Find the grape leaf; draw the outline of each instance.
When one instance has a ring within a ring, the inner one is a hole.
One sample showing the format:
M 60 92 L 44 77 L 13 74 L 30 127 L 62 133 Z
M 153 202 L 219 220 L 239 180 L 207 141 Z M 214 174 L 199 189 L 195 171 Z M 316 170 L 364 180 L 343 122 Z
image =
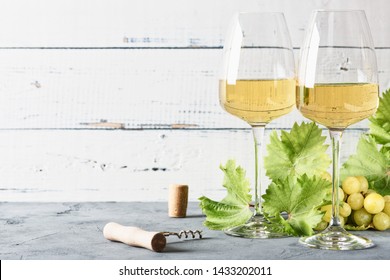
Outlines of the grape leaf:
M 372 224 L 371 224 L 367 226 L 364 225 L 358 226 L 353 225 L 349 224 L 345 224 L 344 227 L 344 229 L 351 231 L 361 231 L 366 230 L 372 228 L 374 228 Z
M 245 176 L 246 176 L 245 170 L 239 166 L 236 166 L 235 160 L 229 160 L 225 166 L 220 166 L 220 169 L 225 173 L 223 185 L 227 190 L 227 196 L 219 202 L 212 200 L 204 196 L 199 198 L 202 211 L 206 216 L 206 220 L 203 224 L 211 229 L 217 230 L 221 230 L 229 228 L 233 226 L 244 224 L 253 214 L 249 207 L 252 197 L 250 194 L 249 181 Z
M 305 174 L 294 179 L 290 177 L 283 180 L 277 180 L 272 182 L 263 196 L 264 201 L 263 206 L 264 211 L 269 215 L 277 217 L 276 220 L 283 224 L 286 232 L 296 236 L 304 236 L 313 234 L 313 228 L 321 221 L 323 214 L 318 209 L 325 199 L 326 195 L 331 183 L 328 181 L 315 176 L 309 177 Z M 281 213 L 286 212 L 288 216 L 286 220 L 282 218 Z
M 249 179 L 246 178 L 246 174 L 245 170 L 241 167 L 236 165 L 235 161 L 229 160 L 225 166 L 220 166 L 220 168 L 225 174 L 224 178 L 223 185 L 227 190 L 227 195 L 222 201 L 223 203 L 235 205 L 248 205 L 252 198 L 250 191 L 250 184 Z
M 381 99 L 380 97 L 379 106 L 374 116 L 369 118 L 370 122 L 370 135 L 373 136 L 377 143 L 390 147 L 390 89 L 389 89 L 383 93 Z
M 326 151 L 329 146 L 324 144 L 326 137 L 322 135 L 322 131 L 314 122 L 308 123 L 302 122 L 302 125 L 294 124 L 290 132 L 281 131 L 281 138 L 274 130 L 270 137 L 270 142 L 267 146 L 268 155 L 264 158 L 264 165 L 266 170 L 266 174 L 272 181 L 283 180 L 289 177 L 295 179 L 299 176 L 306 174 L 310 177 L 314 175 L 320 175 L 326 171 L 331 161 Z
M 350 156 L 341 169 L 341 180 L 344 180 L 348 176 L 365 176 L 369 182 L 370 187 L 382 195 L 390 195 L 390 180 L 389 176 L 390 164 L 390 152 L 386 149 L 379 150 L 376 141 L 372 136 L 366 135 L 362 135 L 357 146 L 356 154 Z

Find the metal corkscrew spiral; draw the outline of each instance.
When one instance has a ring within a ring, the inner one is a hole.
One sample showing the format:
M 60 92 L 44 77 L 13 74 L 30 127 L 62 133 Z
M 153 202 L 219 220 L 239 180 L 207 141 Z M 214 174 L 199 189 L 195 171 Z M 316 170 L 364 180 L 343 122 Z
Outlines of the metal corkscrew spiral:
M 192 236 L 192 238 L 196 238 L 197 236 L 197 234 L 200 239 L 202 238 L 202 231 L 200 230 L 182 230 L 178 232 L 162 232 L 163 235 L 166 236 L 176 235 L 180 240 L 184 234 L 185 239 L 186 238 L 189 238 L 189 236 Z

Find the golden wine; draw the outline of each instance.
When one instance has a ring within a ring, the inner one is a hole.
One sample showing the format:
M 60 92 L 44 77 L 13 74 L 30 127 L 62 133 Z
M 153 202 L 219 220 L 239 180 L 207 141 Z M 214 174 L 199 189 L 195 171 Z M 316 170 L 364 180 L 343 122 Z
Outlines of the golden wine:
M 237 80 L 235 84 L 230 84 L 224 80 L 220 80 L 220 101 L 225 110 L 231 114 L 241 118 L 252 125 L 264 125 L 268 123 L 272 120 L 288 113 L 293 109 L 295 102 L 295 95 L 296 81 L 292 79 L 285 79 L 281 80 Z
M 297 88 L 297 97 L 298 107 L 302 114 L 306 117 L 329 128 L 339 129 L 343 129 L 374 114 L 377 108 L 379 99 L 379 90 L 377 84 L 361 83 L 351 84 L 315 84 L 314 88 L 300 87 Z

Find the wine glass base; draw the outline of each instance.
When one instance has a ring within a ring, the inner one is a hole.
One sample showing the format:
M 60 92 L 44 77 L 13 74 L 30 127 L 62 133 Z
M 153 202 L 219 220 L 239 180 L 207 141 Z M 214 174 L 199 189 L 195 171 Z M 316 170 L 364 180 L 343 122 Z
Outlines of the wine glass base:
M 312 236 L 300 238 L 299 242 L 303 245 L 308 247 L 327 250 L 354 250 L 365 249 L 370 248 L 376 245 L 370 240 L 364 237 L 361 237 L 351 234 L 339 226 L 330 226 L 322 232 L 321 232 Z
M 255 239 L 256 238 L 260 239 L 281 238 L 288 237 L 289 235 L 283 232 L 281 228 L 278 232 L 273 231 L 269 226 L 269 221 L 265 220 L 263 216 L 254 216 L 248 221 L 242 225 L 231 228 L 224 231 L 227 235 L 238 237 Z

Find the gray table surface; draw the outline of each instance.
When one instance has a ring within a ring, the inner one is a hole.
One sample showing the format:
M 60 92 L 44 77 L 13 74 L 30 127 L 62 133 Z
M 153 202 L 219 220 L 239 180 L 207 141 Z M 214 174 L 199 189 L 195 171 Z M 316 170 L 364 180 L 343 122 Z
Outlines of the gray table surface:
M 390 259 L 390 231 L 381 232 L 375 231 L 355 232 L 373 240 L 378 245 L 370 249 L 354 251 L 327 251 L 307 248 L 298 244 L 298 238 L 293 237 L 267 240 L 257 239 L 246 239 L 227 236 L 222 232 L 209 230 L 202 225 L 204 218 L 196 202 L 189 204 L 186 218 L 169 218 L 167 214 L 167 204 L 160 202 L 155 203 L 145 202 L 50 203 L 27 203 L 1 202 L 0 207 L 0 259 L 41 259 L 45 260 L 82 259 L 125 260 L 129 259 L 144 260 L 188 260 L 195 259 L 199 260 L 218 259 L 270 259 L 274 260 L 303 259 Z M 127 225 L 137 226 L 150 231 L 174 231 L 182 229 L 203 229 L 204 238 L 180 240 L 174 236 L 168 237 L 168 243 L 163 252 L 157 253 L 143 248 L 131 247 L 121 243 L 108 241 L 103 237 L 102 229 L 106 223 L 112 221 Z

